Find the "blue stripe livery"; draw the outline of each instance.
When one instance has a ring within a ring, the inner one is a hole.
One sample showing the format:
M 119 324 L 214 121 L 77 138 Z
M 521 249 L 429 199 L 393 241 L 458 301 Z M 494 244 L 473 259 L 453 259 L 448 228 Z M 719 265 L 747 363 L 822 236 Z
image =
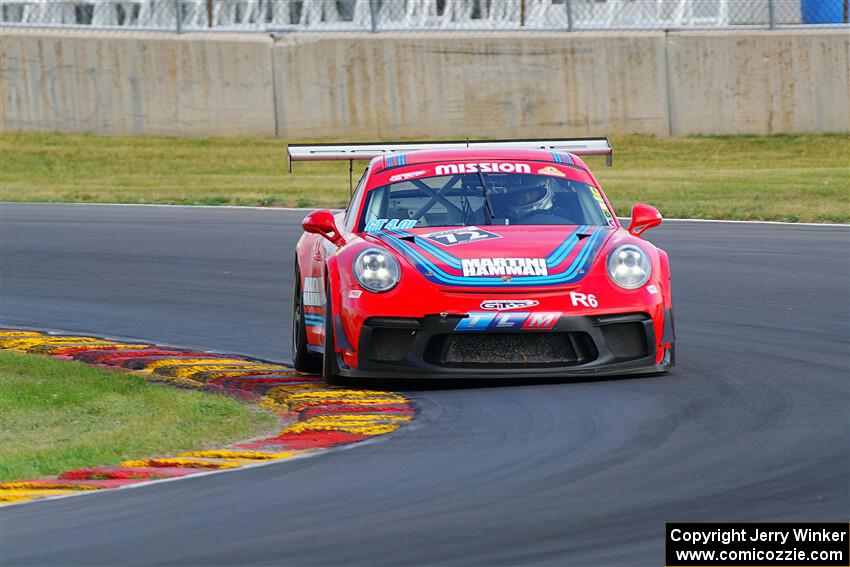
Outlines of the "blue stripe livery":
M 398 167 L 406 165 L 406 156 L 403 154 L 399 154 L 397 155 L 391 155 L 386 157 L 386 168 Z
M 569 154 L 562 154 L 553 151 L 552 154 L 553 158 L 556 163 L 560 163 L 573 164 L 573 160 Z
M 603 242 L 607 230 L 596 230 L 586 240 L 584 245 L 566 270 L 560 273 L 543 276 L 514 276 L 508 282 L 500 277 L 467 277 L 447 273 L 428 258 L 414 246 L 398 237 L 406 234 L 399 232 L 377 234 L 389 245 L 404 256 L 431 282 L 441 285 L 469 287 L 491 287 L 546 286 L 572 283 L 583 278 Z M 547 266 L 554 267 L 563 262 L 574 248 L 579 244 L 578 233 L 587 227 L 582 227 L 569 237 L 546 258 Z M 416 243 L 448 265 L 456 269 L 460 269 L 461 261 L 420 238 L 416 238 Z
M 557 267 L 569 254 L 575 247 L 575 245 L 579 242 L 577 234 L 585 233 L 590 227 L 587 225 L 582 225 L 565 239 L 563 243 L 550 253 L 546 258 L 546 263 L 549 268 Z M 424 238 L 420 237 L 416 239 L 416 244 L 423 249 L 449 266 L 458 270 L 462 269 L 462 265 L 459 259 L 449 254 Z M 397 230 L 393 230 L 389 227 L 387 227 L 389 233 L 400 238 L 411 235 L 403 231 Z

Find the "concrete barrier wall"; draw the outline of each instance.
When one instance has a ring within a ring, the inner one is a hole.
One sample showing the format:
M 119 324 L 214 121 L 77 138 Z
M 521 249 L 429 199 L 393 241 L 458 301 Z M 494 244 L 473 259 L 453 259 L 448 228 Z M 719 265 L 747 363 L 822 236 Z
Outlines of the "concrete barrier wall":
M 670 33 L 667 39 L 671 135 L 800 132 L 847 132 L 850 118 L 850 34 L 845 30 L 829 30 L 811 31 L 800 30 L 776 32 L 765 31 L 717 33 L 700 32 Z
M 271 51 L 272 39 L 262 35 L 181 35 L 140 32 L 75 32 L 4 29 L 0 50 L 0 124 L 7 130 L 39 130 L 127 135 L 180 135 L 195 136 L 218 135 L 273 136 L 275 132 L 272 86 Z
M 441 33 L 424 35 L 292 36 L 275 44 L 273 53 L 280 135 L 296 138 L 309 135 L 370 137 L 585 136 L 603 132 L 668 134 L 663 33 L 601 34 L 488 33 L 484 34 Z
M 286 138 L 339 137 L 354 139 L 405 137 L 551 136 L 644 133 L 659 135 L 850 131 L 850 36 L 845 30 L 724 32 L 562 33 L 294 34 L 275 39 L 257 34 L 161 34 L 122 32 L 82 32 L 4 29 L 0 50 L 0 123 L 4 130 L 86 131 L 107 134 L 159 134 L 193 136 L 281 136 Z

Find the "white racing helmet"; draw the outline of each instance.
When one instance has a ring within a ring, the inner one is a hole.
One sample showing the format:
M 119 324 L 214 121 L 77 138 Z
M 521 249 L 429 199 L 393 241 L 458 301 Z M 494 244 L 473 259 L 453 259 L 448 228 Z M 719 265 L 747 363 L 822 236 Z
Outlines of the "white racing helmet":
M 537 176 L 522 175 L 518 183 L 507 188 L 507 200 L 514 216 L 521 218 L 537 212 L 548 211 L 553 207 L 554 192 L 548 179 L 542 179 Z

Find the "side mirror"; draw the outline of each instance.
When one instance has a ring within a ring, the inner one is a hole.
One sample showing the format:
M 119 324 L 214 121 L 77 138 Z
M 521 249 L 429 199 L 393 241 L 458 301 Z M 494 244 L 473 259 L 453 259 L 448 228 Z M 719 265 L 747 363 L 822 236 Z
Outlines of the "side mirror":
M 631 222 L 628 231 L 635 236 L 639 236 L 648 229 L 661 224 L 662 220 L 662 216 L 656 208 L 646 204 L 637 204 L 632 208 L 631 217 Z
M 318 210 L 309 214 L 303 219 L 302 224 L 303 230 L 309 233 L 319 234 L 333 243 L 338 246 L 342 246 L 345 242 L 338 229 L 335 223 L 333 213 L 328 210 Z

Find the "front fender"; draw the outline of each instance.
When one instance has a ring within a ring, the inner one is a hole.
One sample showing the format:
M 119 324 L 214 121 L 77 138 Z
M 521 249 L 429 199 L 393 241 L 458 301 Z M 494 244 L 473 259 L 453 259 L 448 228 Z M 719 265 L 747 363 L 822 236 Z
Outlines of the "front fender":
M 664 302 L 665 308 L 672 308 L 672 302 L 671 276 L 670 271 L 668 254 L 663 250 L 657 249 L 659 254 L 660 274 L 659 280 L 663 288 Z
M 340 276 L 340 269 L 339 265 L 340 259 L 338 255 L 333 255 L 327 259 L 325 269 L 324 280 L 326 283 L 326 309 L 330 309 L 333 318 L 331 322 L 334 332 L 334 343 L 333 347 L 335 352 L 341 352 L 353 349 L 341 317 L 342 295 L 343 286 Z

